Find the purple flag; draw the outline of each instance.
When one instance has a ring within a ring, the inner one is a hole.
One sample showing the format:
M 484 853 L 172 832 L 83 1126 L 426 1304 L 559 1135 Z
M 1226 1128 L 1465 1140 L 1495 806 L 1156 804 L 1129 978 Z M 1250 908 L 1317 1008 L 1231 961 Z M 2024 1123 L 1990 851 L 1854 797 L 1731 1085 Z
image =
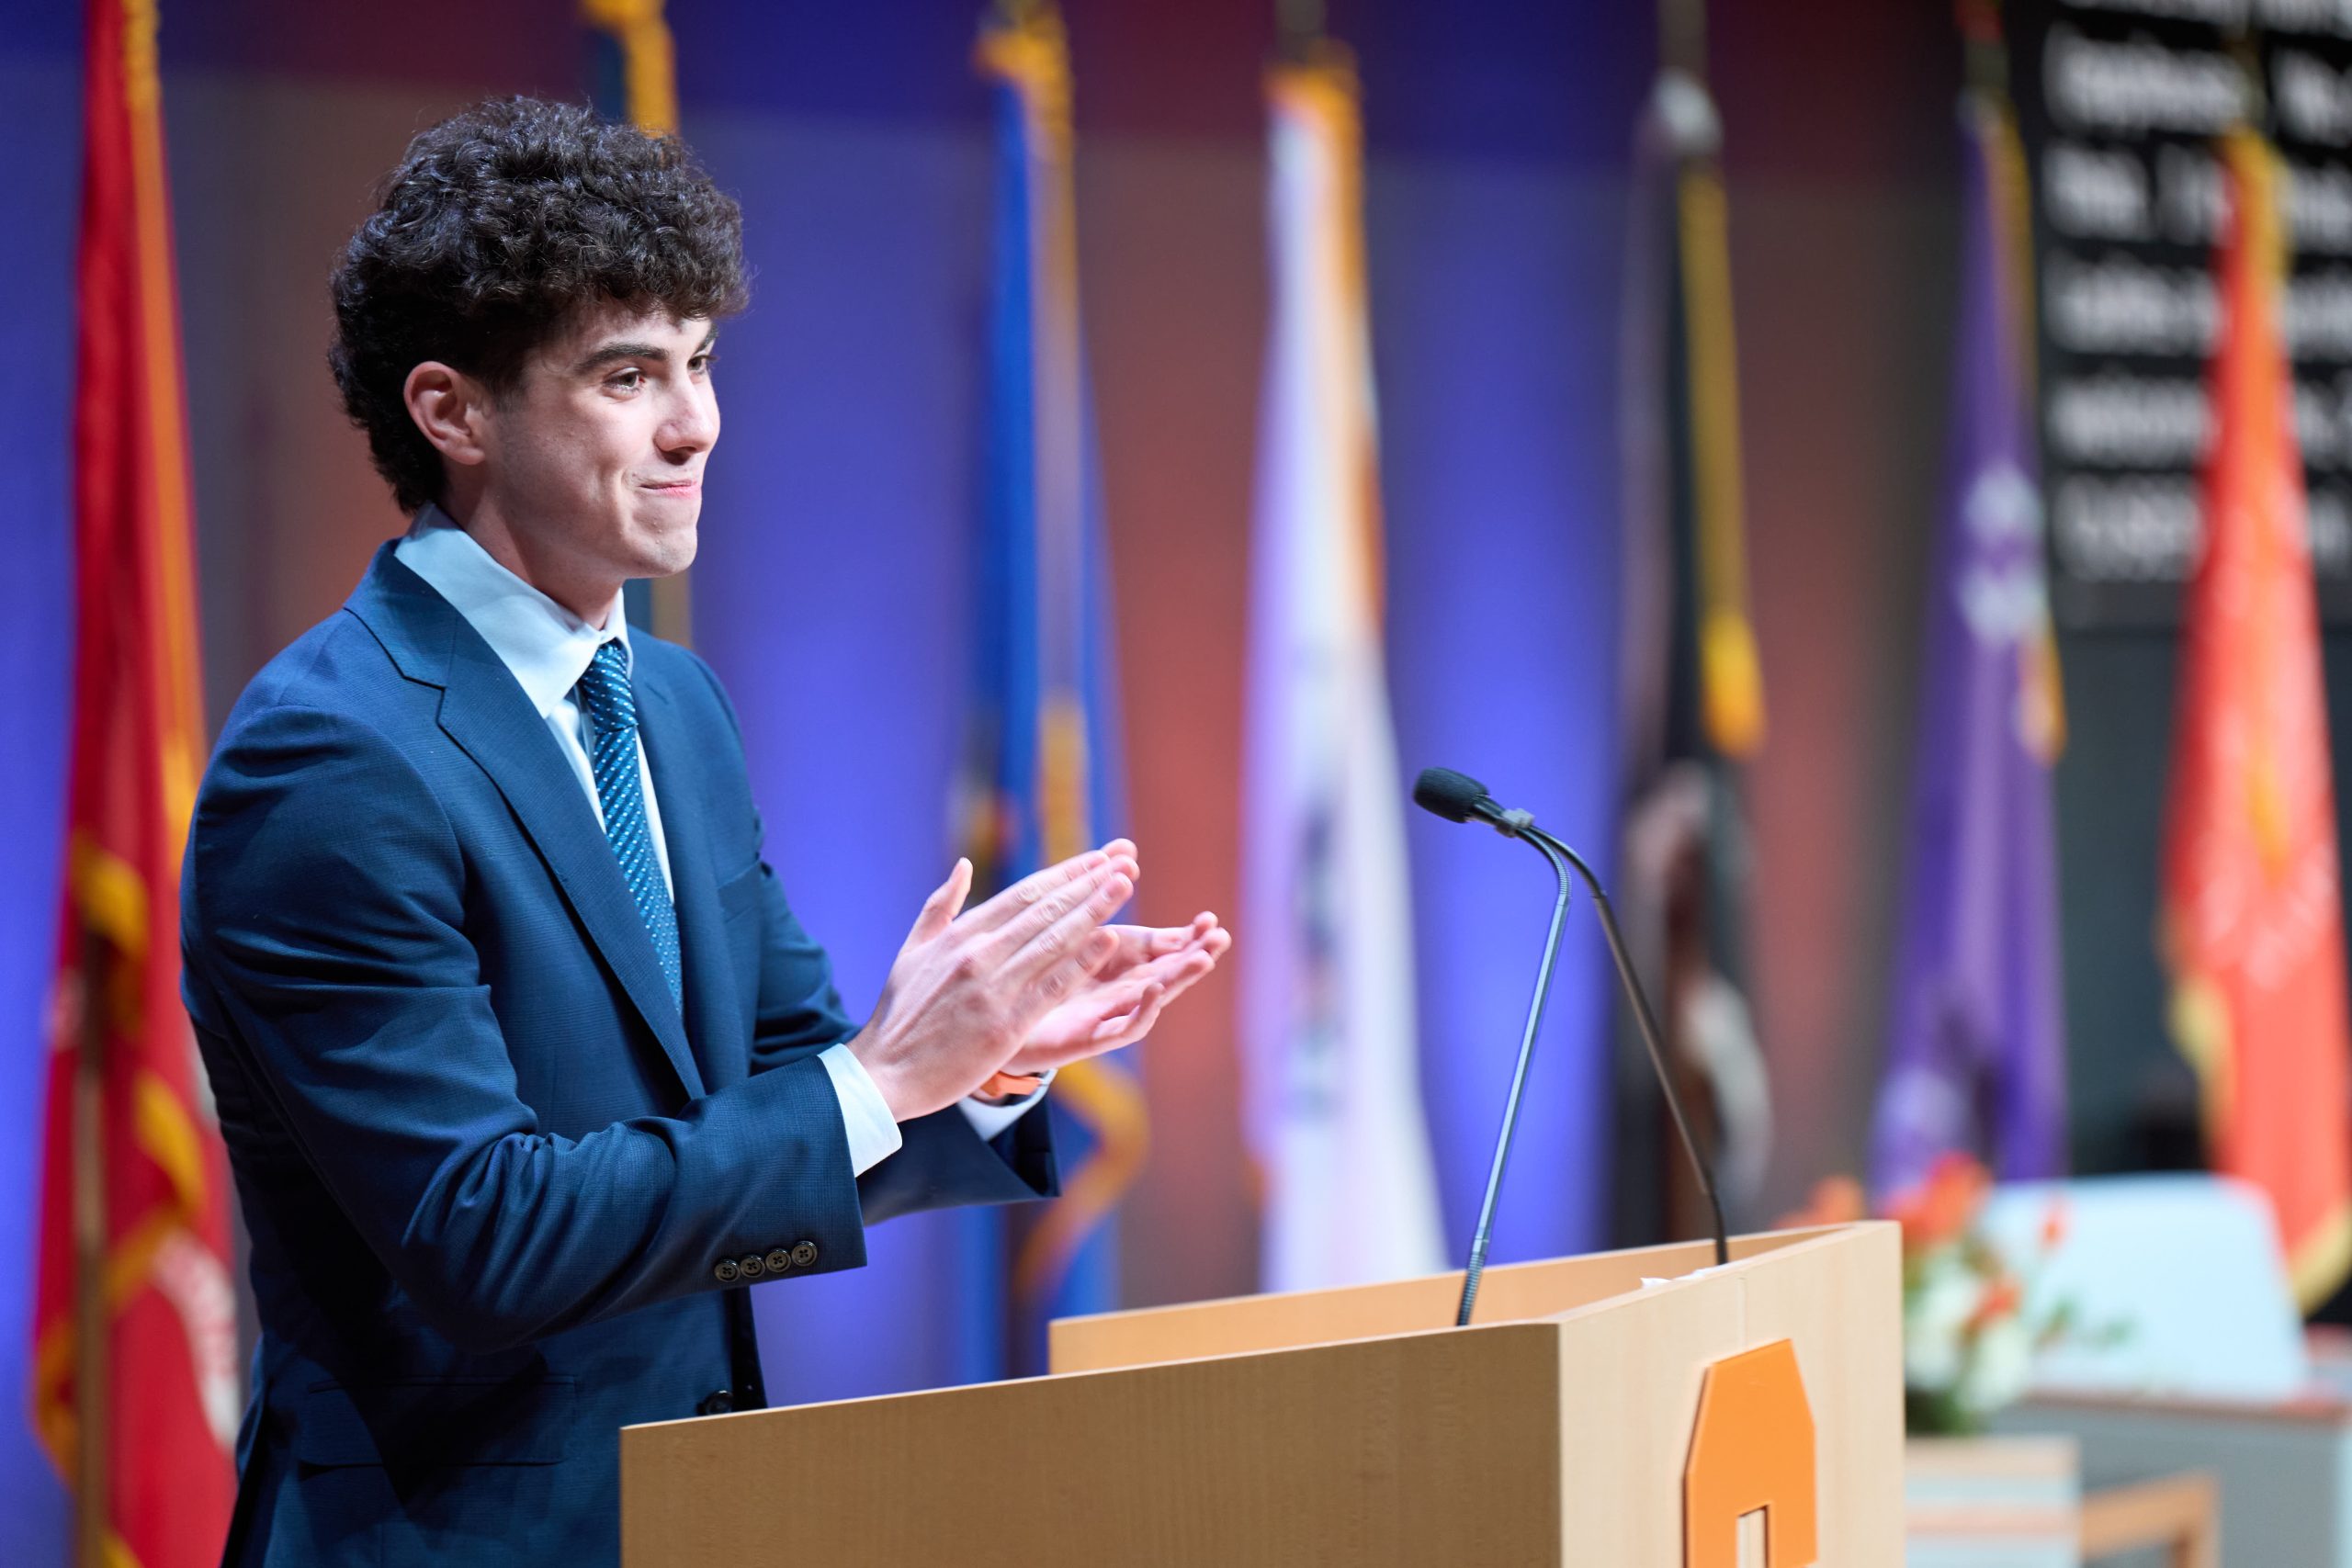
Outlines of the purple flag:
M 1948 1150 L 1977 1155 L 2002 1179 L 2046 1178 L 2064 1169 L 2065 1070 L 2056 907 L 2051 772 L 2064 732 L 2045 582 L 2042 513 L 2036 475 L 2030 398 L 2022 158 L 2007 108 L 1973 94 L 1963 109 L 1969 200 L 1952 420 L 1951 479 L 1926 610 L 1925 681 L 1910 821 L 1911 842 L 1886 1073 L 1874 1122 L 1873 1179 L 1882 1195 L 1909 1188 Z

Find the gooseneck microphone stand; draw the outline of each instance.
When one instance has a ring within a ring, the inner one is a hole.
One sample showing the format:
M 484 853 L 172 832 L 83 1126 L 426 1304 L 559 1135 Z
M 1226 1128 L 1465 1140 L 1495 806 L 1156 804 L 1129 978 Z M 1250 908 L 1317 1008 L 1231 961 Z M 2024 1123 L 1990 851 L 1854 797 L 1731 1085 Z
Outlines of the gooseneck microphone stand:
M 1656 1017 L 1632 964 L 1611 902 L 1590 865 L 1570 847 L 1536 826 L 1530 812 L 1498 807 L 1476 782 L 1445 770 L 1428 770 L 1414 795 L 1419 804 L 1454 821 L 1480 820 L 1539 851 L 1555 873 L 1557 895 L 1470 1252 L 1455 1325 L 1469 1325 L 1489 1246 L 1493 1218 L 1534 1043 L 1545 1005 L 1571 894 L 1570 869 L 1583 881 L 1594 903 L 1622 988 L 1633 1009 L 1638 1028 L 1668 1108 L 1709 1207 L 1716 1267 L 1729 1262 L 1726 1228 L 1713 1177 L 1700 1151 L 1668 1068 Z
M 1545 836 L 1526 839 L 1550 862 L 1557 880 L 1557 894 L 1508 1096 L 1503 1118 L 1472 1243 L 1455 1325 L 1468 1326 L 1482 1277 L 1498 1199 L 1532 1052 L 1546 1001 L 1571 896 L 1568 864 L 1559 848 Z

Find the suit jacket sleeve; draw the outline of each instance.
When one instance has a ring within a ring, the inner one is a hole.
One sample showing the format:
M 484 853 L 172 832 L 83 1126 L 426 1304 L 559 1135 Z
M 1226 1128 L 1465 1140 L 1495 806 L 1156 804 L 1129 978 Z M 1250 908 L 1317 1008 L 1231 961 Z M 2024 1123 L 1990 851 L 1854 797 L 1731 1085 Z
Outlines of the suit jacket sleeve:
M 955 1106 L 900 1126 L 904 1146 L 857 1180 L 864 1215 L 870 1222 L 939 1207 L 1019 1201 L 1054 1195 L 1058 1190 L 1048 1114 L 1041 1105 L 985 1143 Z M 824 949 L 803 929 L 786 899 L 780 882 L 764 862 L 763 828 L 747 798 L 748 832 L 761 862 L 762 964 L 751 1067 L 754 1078 L 785 1066 L 814 1066 L 819 1053 L 854 1035 L 857 1027 L 843 1009 Z M 697 657 L 694 665 L 724 716 L 739 750 L 741 739 L 736 714 L 715 673 Z
M 191 1011 L 216 1019 L 351 1222 L 429 1321 L 466 1348 L 498 1348 L 714 1284 L 718 1261 L 807 1239 L 819 1245 L 818 1272 L 864 1263 L 860 1208 L 837 1102 L 821 1063 L 800 1058 L 684 1105 L 675 1115 L 635 1117 L 575 1140 L 545 1133 L 522 1100 L 466 923 L 464 857 L 445 813 L 413 764 L 369 727 L 341 714 L 279 706 L 241 726 L 214 763 L 190 839 L 184 909 Z

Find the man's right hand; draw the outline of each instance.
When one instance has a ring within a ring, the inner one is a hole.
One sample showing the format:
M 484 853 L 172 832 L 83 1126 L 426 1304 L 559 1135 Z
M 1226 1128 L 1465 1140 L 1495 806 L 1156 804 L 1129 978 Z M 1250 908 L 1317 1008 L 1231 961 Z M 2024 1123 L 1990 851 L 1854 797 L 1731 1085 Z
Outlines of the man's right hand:
M 959 918 L 974 873 L 969 860 L 959 860 L 946 882 L 927 899 L 888 976 L 872 1018 L 848 1043 L 898 1121 L 904 1122 L 950 1106 L 979 1088 L 1023 1046 L 1040 1020 L 1114 954 L 1117 939 L 1102 928 L 1130 897 L 1139 870 L 1133 843 L 1121 840 L 1040 871 Z

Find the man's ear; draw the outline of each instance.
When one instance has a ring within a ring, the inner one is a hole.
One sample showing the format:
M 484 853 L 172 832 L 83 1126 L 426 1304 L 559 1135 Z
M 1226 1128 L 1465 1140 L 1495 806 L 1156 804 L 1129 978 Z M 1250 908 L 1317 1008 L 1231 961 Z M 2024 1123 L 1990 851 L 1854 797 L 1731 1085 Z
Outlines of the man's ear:
M 450 462 L 463 466 L 476 466 L 486 459 L 488 391 L 478 379 L 438 361 L 425 361 L 412 368 L 403 384 L 403 400 L 411 417 L 426 439 Z

